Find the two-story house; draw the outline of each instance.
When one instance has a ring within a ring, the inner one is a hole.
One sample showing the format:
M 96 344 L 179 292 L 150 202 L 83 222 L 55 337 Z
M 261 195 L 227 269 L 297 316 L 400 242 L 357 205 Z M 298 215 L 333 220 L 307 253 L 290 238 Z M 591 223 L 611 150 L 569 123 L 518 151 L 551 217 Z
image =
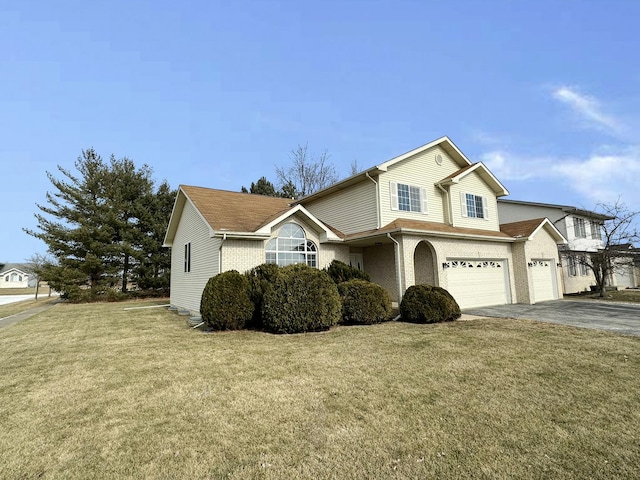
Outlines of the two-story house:
M 557 244 L 565 242 L 564 236 L 544 217 L 500 225 L 497 199 L 509 192 L 484 164 L 471 162 L 446 136 L 437 140 L 361 172 L 297 201 L 190 186 L 180 186 L 165 238 L 165 245 L 172 248 L 171 304 L 183 309 L 197 312 L 202 291 L 208 279 L 219 272 L 233 269 L 243 272 L 262 263 L 271 262 L 283 265 L 300 262 L 322 269 L 336 259 L 363 269 L 389 292 L 395 302 L 400 301 L 405 290 L 413 284 L 426 283 L 446 288 L 463 308 L 504 303 L 530 303 L 557 298 L 561 295 Z
M 596 252 L 603 247 L 602 236 L 602 225 L 604 221 L 613 219 L 611 217 L 572 206 L 551 204 L 503 199 L 499 199 L 498 204 L 499 217 L 504 221 L 509 222 L 544 217 L 548 218 L 567 240 L 567 244 L 558 246 L 562 265 L 563 293 L 576 293 L 584 291 L 589 291 L 591 286 L 595 284 L 595 278 L 593 273 L 585 264 L 580 261 L 580 257 L 588 257 L 590 253 Z M 610 283 L 615 283 L 615 279 L 611 279 Z

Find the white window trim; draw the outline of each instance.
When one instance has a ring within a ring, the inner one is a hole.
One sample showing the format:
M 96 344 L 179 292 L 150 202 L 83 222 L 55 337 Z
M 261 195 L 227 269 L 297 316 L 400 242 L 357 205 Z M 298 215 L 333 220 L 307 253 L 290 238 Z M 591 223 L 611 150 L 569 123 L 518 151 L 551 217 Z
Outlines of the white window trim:
M 487 197 L 468 192 L 460 192 L 461 209 L 461 213 L 462 217 L 469 218 L 475 218 L 481 220 L 489 220 L 489 213 L 488 202 Z M 476 197 L 481 198 L 483 214 L 484 217 L 470 216 L 467 208 L 467 195 L 474 195 L 474 202 Z
M 421 214 L 428 215 L 428 208 L 427 189 L 419 186 L 406 183 L 390 182 L 390 202 L 391 210 L 396 211 L 400 211 L 410 213 L 417 213 Z M 398 185 L 406 185 L 409 189 L 413 188 L 418 189 L 420 196 L 419 204 L 420 208 L 420 211 L 405 210 L 401 210 L 399 204 Z
M 304 258 L 304 262 L 295 262 L 305 264 L 314 268 L 319 268 L 318 259 L 319 261 L 318 248 L 315 242 L 308 238 L 304 229 L 296 223 L 291 222 L 285 224 L 279 229 L 278 236 L 272 238 L 265 243 L 265 262 L 272 263 L 282 266 L 280 262 L 280 255 L 291 253 L 303 254 Z M 280 250 L 279 246 L 280 240 L 288 240 L 291 239 L 302 240 L 304 243 L 304 251 L 298 251 Z M 294 225 L 301 230 L 303 237 L 287 236 L 289 237 L 279 236 L 283 228 L 288 225 Z M 275 262 L 270 262 L 268 259 L 268 254 L 275 255 Z M 274 244 L 276 249 L 268 249 L 270 243 Z M 312 244 L 313 249 L 309 248 Z M 286 263 L 288 266 L 290 263 Z

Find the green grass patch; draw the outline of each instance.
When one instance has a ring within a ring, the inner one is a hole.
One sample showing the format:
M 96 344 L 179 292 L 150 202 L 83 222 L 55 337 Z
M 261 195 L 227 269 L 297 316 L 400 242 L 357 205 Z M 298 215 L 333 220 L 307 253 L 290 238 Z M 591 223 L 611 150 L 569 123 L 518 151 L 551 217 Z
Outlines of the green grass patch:
M 544 323 L 491 319 L 424 325 L 395 322 L 363 327 L 337 327 L 327 332 L 282 336 L 247 331 L 206 334 L 188 328 L 184 318 L 160 309 L 123 310 L 152 302 L 133 302 L 125 304 L 57 305 L 46 312 L 0 331 L 0 478 L 191 478 L 273 479 L 470 478 L 637 478 L 640 474 L 640 381 L 640 339 Z

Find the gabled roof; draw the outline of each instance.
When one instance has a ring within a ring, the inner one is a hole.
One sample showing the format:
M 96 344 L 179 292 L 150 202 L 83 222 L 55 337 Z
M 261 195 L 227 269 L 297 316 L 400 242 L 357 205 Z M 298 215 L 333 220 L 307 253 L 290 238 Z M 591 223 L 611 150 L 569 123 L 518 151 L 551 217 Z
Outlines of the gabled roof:
M 191 186 L 180 185 L 164 240 L 164 246 L 171 246 L 185 205 L 189 201 L 209 228 L 210 236 L 226 234 L 234 236 L 251 237 L 268 237 L 273 226 L 294 214 L 299 213 L 306 216 L 311 223 L 324 233 L 324 239 L 337 240 L 341 237 L 332 229 L 324 224 L 309 212 L 301 205 L 294 206 L 289 199 Z
M 446 186 L 459 183 L 462 179 L 474 171 L 478 173 L 481 178 L 493 189 L 497 196 L 502 196 L 509 195 L 509 192 L 498 180 L 482 162 L 480 162 L 466 166 L 457 171 L 440 181 L 437 185 Z
M 9 263 L 5 264 L 0 264 L 0 274 L 3 274 L 13 270 L 26 275 L 29 275 L 31 272 L 32 265 L 27 263 Z
M 547 230 L 558 243 L 566 244 L 567 241 L 554 225 L 546 218 L 539 218 L 503 224 L 500 225 L 500 230 L 506 234 L 512 237 L 522 241 L 531 239 L 543 228 Z
M 578 208 L 578 207 L 566 205 L 554 204 L 506 199 L 498 199 L 498 202 L 508 204 L 540 207 L 554 209 L 567 213 L 603 221 L 608 220 L 612 220 L 614 217 L 596 212 Z
M 371 176 L 376 176 L 387 171 L 389 167 L 410 157 L 436 146 L 438 146 L 443 150 L 462 168 L 474 165 L 470 161 L 446 135 L 435 140 L 389 160 L 360 172 L 354 175 L 298 200 L 297 203 L 303 204 L 325 196 L 354 184 L 361 182 Z

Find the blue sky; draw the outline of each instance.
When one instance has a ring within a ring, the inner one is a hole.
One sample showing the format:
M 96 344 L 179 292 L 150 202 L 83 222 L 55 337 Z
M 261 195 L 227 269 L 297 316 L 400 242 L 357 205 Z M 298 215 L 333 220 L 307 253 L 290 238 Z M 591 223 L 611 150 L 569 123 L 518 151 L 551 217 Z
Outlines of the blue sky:
M 22 227 L 35 228 L 34 214 L 51 186 L 45 172 L 57 172 L 57 164 L 70 169 L 82 150 L 93 146 L 105 159 L 112 154 L 152 166 L 156 180 L 238 191 L 263 175 L 275 181 L 274 165 L 286 165 L 291 149 L 307 142 L 312 153 L 327 149 L 341 176 L 348 176 L 353 160 L 362 168 L 374 165 L 447 134 L 472 161 L 483 161 L 512 193 L 509 198 L 589 207 L 621 198 L 631 209 L 640 210 L 640 34 L 637 27 L 640 1 L 334 1 L 311 2 L 295 1 L 38 1 L 21 0 L 0 2 L 0 174 L 3 200 L 0 204 L 0 261 L 20 262 L 36 252 L 45 253 L 45 245 L 23 233 Z

